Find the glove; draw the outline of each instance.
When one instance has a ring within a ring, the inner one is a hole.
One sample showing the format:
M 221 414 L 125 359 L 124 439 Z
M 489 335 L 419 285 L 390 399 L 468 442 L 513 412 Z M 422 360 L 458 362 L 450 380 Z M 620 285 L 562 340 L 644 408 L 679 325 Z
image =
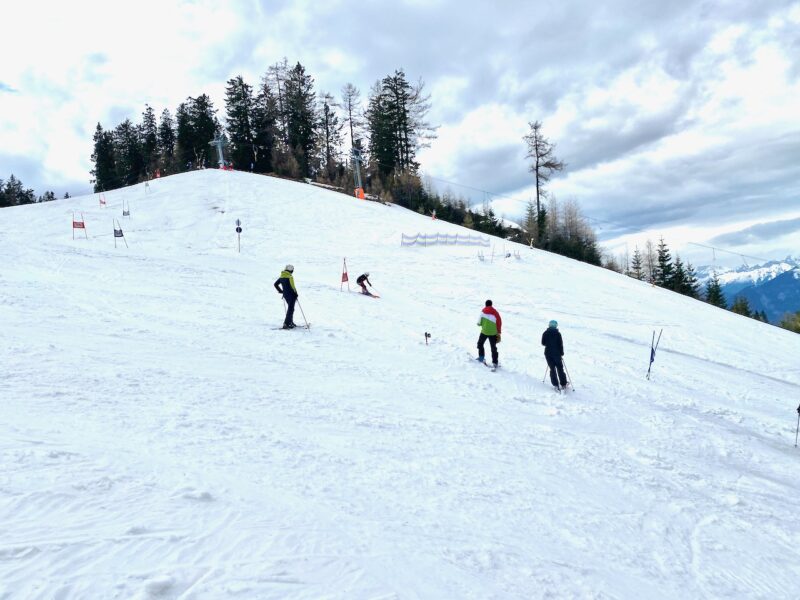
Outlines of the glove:
M 497 337 L 496 342 L 496 343 L 500 343 L 501 341 L 501 335 L 499 332 L 496 337 Z

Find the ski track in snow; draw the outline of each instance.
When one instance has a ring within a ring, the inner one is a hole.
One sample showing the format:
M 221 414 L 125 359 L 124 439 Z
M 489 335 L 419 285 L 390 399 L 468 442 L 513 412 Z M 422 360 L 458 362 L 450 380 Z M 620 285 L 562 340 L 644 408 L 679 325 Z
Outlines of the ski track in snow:
M 800 382 L 800 337 L 600 269 L 520 246 L 521 260 L 478 261 L 475 247 L 400 248 L 400 233 L 463 231 L 397 207 L 365 202 L 304 184 L 233 172 L 206 171 L 184 174 L 106 194 L 108 207 L 100 210 L 95 196 L 3 210 L 0 235 L 0 405 L 0 598 L 688 598 L 796 598 L 800 593 L 800 525 L 795 515 L 800 481 L 793 439 Z M 494 374 L 465 360 L 464 351 L 475 353 L 477 313 L 490 296 L 504 319 L 500 369 Z M 550 318 L 559 320 L 576 389 L 560 396 L 550 389 L 539 339 Z M 286 262 L 292 262 L 310 331 L 277 331 L 284 309 L 271 285 Z M 341 260 L 346 255 L 352 279 L 368 269 L 382 297 L 373 302 L 340 291 Z M 128 200 L 133 218 L 120 220 L 131 248 L 114 248 L 110 225 Z M 70 239 L 71 211 L 84 211 L 90 240 Z M 645 380 L 651 332 L 665 329 L 650 381 Z M 242 254 L 237 254 L 234 224 L 242 219 Z

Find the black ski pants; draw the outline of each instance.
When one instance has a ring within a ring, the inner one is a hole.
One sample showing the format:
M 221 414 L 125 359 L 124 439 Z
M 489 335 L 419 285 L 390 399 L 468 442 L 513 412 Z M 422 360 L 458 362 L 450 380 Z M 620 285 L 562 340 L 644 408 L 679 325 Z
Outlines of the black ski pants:
M 497 348 L 497 335 L 488 336 L 482 333 L 481 333 L 479 337 L 477 345 L 479 357 L 485 357 L 485 343 L 487 339 L 489 340 L 492 358 L 492 362 L 496 365 L 499 361 L 499 358 Z
M 297 298 L 295 295 L 290 297 L 284 297 L 287 304 L 286 316 L 285 317 L 284 325 L 289 325 L 293 324 L 293 317 L 295 305 Z
M 554 387 L 559 387 L 559 381 L 562 388 L 567 385 L 567 378 L 564 370 L 562 357 L 558 356 L 553 356 L 545 355 L 546 360 L 549 368 L 551 382 Z

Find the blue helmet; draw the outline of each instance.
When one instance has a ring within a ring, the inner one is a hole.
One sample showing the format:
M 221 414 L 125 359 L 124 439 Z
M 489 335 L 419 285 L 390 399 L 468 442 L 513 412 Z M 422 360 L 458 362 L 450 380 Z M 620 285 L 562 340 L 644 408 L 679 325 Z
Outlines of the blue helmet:
M 549 323 L 549 328 L 557 328 L 558 326 L 558 324 L 556 320 L 551 320 Z

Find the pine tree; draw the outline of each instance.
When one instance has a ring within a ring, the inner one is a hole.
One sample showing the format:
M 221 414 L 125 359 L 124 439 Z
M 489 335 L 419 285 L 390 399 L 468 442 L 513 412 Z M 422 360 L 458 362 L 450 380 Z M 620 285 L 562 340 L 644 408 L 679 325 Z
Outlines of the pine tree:
M 738 296 L 734 301 L 730 309 L 732 312 L 748 317 L 753 317 L 752 310 L 747 299 L 743 296 Z
M 176 155 L 178 164 L 177 172 L 183 172 L 196 167 L 194 163 L 193 138 L 191 119 L 187 102 L 183 102 L 178 107 L 176 111 L 176 126 L 175 130 L 176 136 Z
M 637 246 L 634 251 L 631 263 L 631 268 L 628 274 L 632 277 L 640 281 L 644 279 L 645 275 L 644 274 L 643 263 L 641 255 Z
M 255 166 L 253 123 L 254 100 L 251 86 L 245 83 L 241 75 L 228 81 L 226 91 L 226 114 L 227 132 L 230 143 L 230 157 L 234 166 L 243 170 L 253 170 Z
M 271 89 L 271 85 L 268 78 L 264 77 L 254 103 L 253 112 L 253 128 L 254 144 L 253 148 L 255 160 L 254 171 L 261 173 L 267 173 L 275 170 L 273 158 L 277 151 L 278 144 L 281 136 L 278 126 L 280 119 L 277 100 Z
M 696 299 L 699 298 L 699 285 L 696 272 L 692 264 L 687 262 L 684 289 L 683 293 L 688 296 Z
M 117 175 L 122 185 L 126 186 L 138 183 L 144 172 L 144 162 L 142 154 L 138 128 L 128 119 L 126 119 L 116 127 L 113 134 Z
M 47 202 L 56 200 L 56 196 L 54 192 L 52 191 L 46 191 L 45 193 L 40 196 L 37 200 L 37 202 Z
M 120 187 L 120 182 L 117 172 L 114 143 L 113 135 L 109 132 L 104 131 L 99 122 L 93 137 L 94 143 L 94 147 L 91 159 L 94 164 L 94 168 L 90 172 L 94 179 L 94 192 L 106 191 Z
M 299 166 L 302 176 L 309 177 L 313 175 L 312 171 L 318 123 L 315 108 L 315 94 L 313 88 L 313 78 L 306 74 L 305 68 L 298 62 L 288 75 L 285 85 L 285 104 L 288 146 Z
M 216 164 L 215 152 L 210 143 L 216 136 L 219 131 L 220 127 L 215 115 L 216 111 L 211 100 L 205 93 L 195 98 L 189 97 L 186 101 L 180 104 L 176 112 L 176 154 L 180 171 L 196 168 L 203 168 L 209 165 Z
M 147 104 L 145 110 L 142 115 L 142 122 L 140 126 L 140 133 L 142 160 L 146 174 L 151 175 L 155 169 L 158 163 L 158 128 L 155 113 L 152 107 Z
M 676 255 L 675 260 L 672 266 L 672 272 L 667 287 L 672 290 L 681 294 L 684 294 L 686 290 L 686 272 L 683 263 L 678 255 Z
M 174 121 L 170 112 L 167 108 L 162 111 L 158 131 L 158 150 L 160 157 L 160 165 L 165 174 L 174 172 L 175 168 L 174 162 L 175 156 L 176 133 Z
M 727 309 L 727 303 L 724 296 L 720 282 L 716 273 L 714 273 L 711 279 L 709 279 L 706 285 L 705 298 L 706 302 L 712 305 L 725 309 Z
M 215 151 L 210 144 L 219 132 L 220 127 L 215 115 L 216 111 L 209 96 L 204 93 L 196 98 L 188 100 L 188 110 L 192 135 L 192 152 L 196 166 L 204 167 L 216 164 Z
M 426 121 L 427 114 L 430 109 L 430 97 L 424 93 L 424 84 L 421 80 L 415 85 L 411 85 L 407 80 L 403 70 L 399 70 L 377 83 L 371 88 L 367 114 L 370 142 L 370 158 L 375 164 L 375 169 L 384 179 L 396 170 L 401 171 L 408 170 L 416 174 L 419 165 L 416 161 L 416 153 L 420 149 L 428 146 L 430 141 L 435 138 L 435 128 Z
M 537 207 L 537 232 L 536 236 L 538 248 L 547 249 L 550 247 L 548 236 L 548 209 L 543 205 Z M 552 218 L 555 220 L 555 210 Z
M 369 151 L 371 168 L 382 180 L 386 180 L 395 168 L 395 157 L 397 153 L 395 149 L 395 129 L 393 120 L 388 107 L 388 102 L 382 92 L 381 84 L 378 80 L 371 88 L 367 112 L 367 119 L 369 131 Z
M 0 207 L 5 207 L 29 204 L 36 202 L 36 197 L 33 190 L 24 188 L 23 183 L 12 174 L 4 186 L 1 178 L 0 181 Z
M 662 236 L 658 245 L 657 254 L 657 263 L 655 273 L 655 281 L 656 285 L 667 288 L 671 286 L 674 271 L 668 247 Z

